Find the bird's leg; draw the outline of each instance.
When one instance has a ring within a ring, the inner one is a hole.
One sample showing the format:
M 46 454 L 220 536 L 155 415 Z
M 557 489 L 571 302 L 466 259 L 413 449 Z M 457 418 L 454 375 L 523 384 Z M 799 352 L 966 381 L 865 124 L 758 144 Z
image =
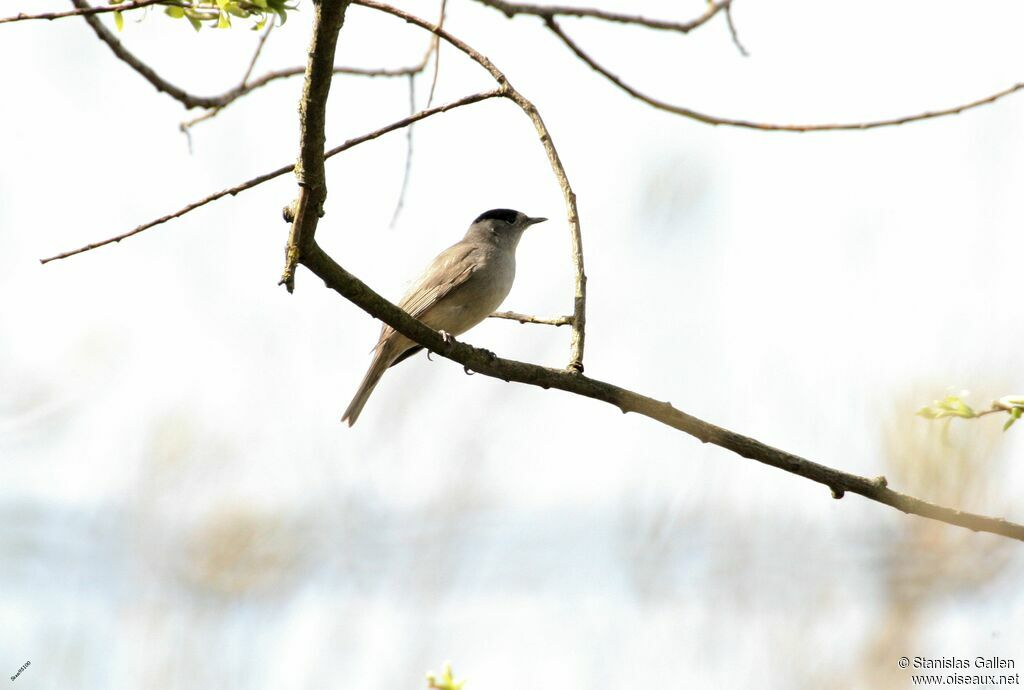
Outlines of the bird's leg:
M 456 342 L 456 339 L 449 333 L 442 329 L 438 331 L 442 338 L 442 339 L 446 346 L 450 346 Z M 426 355 L 428 360 L 433 361 L 431 356 L 434 352 L 432 350 L 426 349 Z

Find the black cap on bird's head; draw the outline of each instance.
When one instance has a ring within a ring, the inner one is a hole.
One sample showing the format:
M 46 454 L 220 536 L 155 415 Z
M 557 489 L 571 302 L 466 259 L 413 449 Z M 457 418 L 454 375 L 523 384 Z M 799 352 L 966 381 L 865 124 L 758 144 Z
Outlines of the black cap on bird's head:
M 491 209 L 481 214 L 474 220 L 474 224 L 490 220 L 503 222 L 509 225 L 521 226 L 525 228 L 530 225 L 546 221 L 548 219 L 539 217 L 535 218 L 531 218 L 520 212 L 510 209 Z

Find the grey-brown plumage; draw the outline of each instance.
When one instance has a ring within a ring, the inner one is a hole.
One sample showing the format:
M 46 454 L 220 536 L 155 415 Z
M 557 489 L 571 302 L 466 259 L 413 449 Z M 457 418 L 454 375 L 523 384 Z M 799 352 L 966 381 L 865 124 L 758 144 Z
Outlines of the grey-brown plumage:
M 543 222 L 546 218 L 532 218 L 510 209 L 494 209 L 477 216 L 462 240 L 439 254 L 399 302 L 400 307 L 430 327 L 453 336 L 460 335 L 479 323 L 498 308 L 510 291 L 515 277 L 515 251 L 524 230 L 535 223 Z M 384 324 L 369 369 L 342 418 L 350 427 L 356 422 L 368 398 L 386 370 L 423 349 L 413 341 Z

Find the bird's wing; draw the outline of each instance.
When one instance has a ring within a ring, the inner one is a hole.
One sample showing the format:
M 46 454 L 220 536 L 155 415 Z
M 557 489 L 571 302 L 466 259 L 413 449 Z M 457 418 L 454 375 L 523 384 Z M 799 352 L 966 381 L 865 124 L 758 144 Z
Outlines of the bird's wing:
M 400 302 L 398 306 L 416 318 L 422 318 L 425 313 L 441 299 L 470 278 L 477 266 L 473 256 L 478 250 L 474 246 L 460 243 L 450 247 L 436 257 L 429 267 L 424 271 Z M 378 345 L 384 342 L 394 330 L 384 324 Z
M 416 318 L 420 318 L 443 297 L 468 280 L 476 268 L 475 255 L 479 250 L 473 246 L 460 243 L 449 248 L 436 257 L 432 263 L 409 290 L 398 305 Z

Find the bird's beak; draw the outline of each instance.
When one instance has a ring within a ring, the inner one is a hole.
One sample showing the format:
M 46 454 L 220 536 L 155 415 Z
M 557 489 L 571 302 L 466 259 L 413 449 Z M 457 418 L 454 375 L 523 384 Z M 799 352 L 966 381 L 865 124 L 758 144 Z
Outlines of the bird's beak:
M 534 218 L 527 218 L 527 224 L 528 226 L 544 222 L 549 219 L 542 217 L 536 217 Z

